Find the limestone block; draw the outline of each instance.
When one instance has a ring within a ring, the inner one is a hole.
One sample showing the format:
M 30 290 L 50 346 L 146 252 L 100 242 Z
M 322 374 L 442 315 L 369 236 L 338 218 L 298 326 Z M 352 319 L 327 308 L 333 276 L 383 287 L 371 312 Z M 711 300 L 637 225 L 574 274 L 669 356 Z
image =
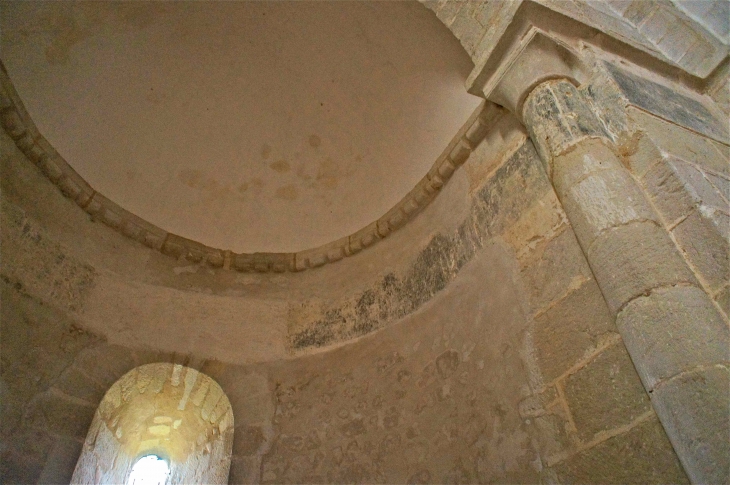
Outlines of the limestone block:
M 70 483 L 77 461 L 81 453 L 82 445 L 79 441 L 62 438 L 58 438 L 55 442 L 46 460 L 39 478 L 38 483 L 50 484 L 55 483 Z
M 448 27 L 452 24 L 462 8 L 466 6 L 468 2 L 460 0 L 441 0 L 438 8 L 436 12 L 437 17 Z
M 730 361 L 730 332 L 706 293 L 698 288 L 690 286 L 680 286 L 655 290 L 650 295 L 637 298 L 630 302 L 617 316 L 616 323 L 634 360 L 641 363 L 636 367 L 646 388 L 650 390 L 663 380 L 699 365 Z
M 612 313 L 616 314 L 624 305 L 634 298 L 654 288 L 681 283 L 696 284 L 696 279 L 664 230 L 652 221 L 631 223 L 605 232 L 597 238 L 592 247 L 587 250 L 593 272 Z
M 569 188 L 564 188 L 561 198 L 564 208 L 569 217 L 574 230 L 583 247 L 589 248 L 598 236 L 608 229 L 637 221 L 656 221 L 657 217 L 648 204 L 640 188 L 625 169 L 617 170 L 601 170 L 584 178 Z M 562 168 L 556 168 L 556 180 Z M 593 156 L 590 154 L 584 154 L 585 159 Z
M 523 110 L 523 118 L 543 161 L 552 161 L 553 157 L 564 153 L 572 147 L 579 141 L 588 137 L 608 138 L 603 126 L 582 95 L 568 80 L 547 81 L 538 86 L 530 93 L 525 102 Z M 548 163 L 548 173 L 551 173 L 551 163 Z
M 0 455 L 0 479 L 3 483 L 14 484 L 37 483 L 41 470 L 42 464 L 31 460 L 21 455 L 12 452 L 8 450 L 4 450 Z
M 54 387 L 71 396 L 76 397 L 85 401 L 92 405 L 97 405 L 100 401 L 107 389 L 81 371 L 75 366 L 70 366 L 59 378 L 55 383 Z
M 728 205 L 719 192 L 698 169 L 683 161 L 673 157 L 669 157 L 656 165 L 645 174 L 643 182 L 656 207 L 667 222 L 672 223 L 680 218 L 685 216 L 701 204 L 709 207 L 728 211 Z
M 663 159 L 663 154 L 647 134 L 640 134 L 634 141 L 632 146 L 623 148 L 628 148 L 622 156 L 622 160 L 636 177 L 642 179 L 647 172 L 659 162 Z
M 693 483 L 728 483 L 730 479 L 730 415 L 730 372 L 726 366 L 713 366 L 678 376 L 659 387 L 652 393 L 652 403 L 664 426 L 683 464 L 686 471 Z
M 728 142 L 728 129 L 726 121 L 718 118 L 712 111 L 695 97 L 690 97 L 689 92 L 685 95 L 677 89 L 662 85 L 623 69 L 613 64 L 606 63 L 605 65 L 609 73 L 619 86 L 630 104 L 637 106 L 664 119 L 716 140 Z
M 617 335 L 613 319 L 594 280 L 590 279 L 573 292 L 543 313 L 535 317 L 532 340 L 535 346 L 537 362 L 545 382 L 550 382 L 560 376 L 587 354 L 594 350 L 609 337 Z
M 29 421 L 29 425 L 37 429 L 43 429 L 67 437 L 83 440 L 86 435 L 95 411 L 95 407 L 56 392 L 48 392 L 33 401 L 29 407 L 26 416 Z M 73 419 L 68 418 L 73 415 Z
M 544 308 L 570 290 L 578 287 L 584 281 L 592 278 L 591 272 L 575 237 L 571 230 L 565 230 L 558 236 L 538 248 L 527 258 L 522 262 L 523 268 L 521 273 L 527 292 L 531 308 L 536 312 Z
M 730 156 L 730 147 L 705 136 L 681 127 L 633 107 L 629 106 L 627 112 L 635 125 L 639 127 L 663 153 L 686 161 L 709 170 L 730 176 L 730 164 L 728 160 Z
M 636 426 L 627 432 L 611 438 L 573 456 L 554 467 L 559 483 L 661 483 L 684 484 L 689 482 L 661 425 L 656 419 L 650 419 Z
M 730 316 L 730 285 L 726 286 L 717 293 L 714 298 L 718 303 L 722 309 L 726 316 Z
M 703 172 L 704 175 L 710 182 L 714 187 L 719 192 L 726 202 L 730 201 L 730 179 L 726 176 L 722 176 L 718 175 L 708 172 Z M 725 207 L 728 208 L 727 204 Z
M 619 343 L 607 349 L 575 373 L 566 378 L 564 386 L 565 397 L 577 429 L 578 435 L 582 440 L 589 441 L 597 434 L 628 425 L 651 408 L 649 398 L 640 381 L 633 364 L 623 344 Z
M 708 213 L 701 207 L 699 211 L 694 212 L 672 230 L 678 244 L 690 262 L 708 284 L 712 291 L 716 291 L 730 280 L 730 242 L 726 233 L 730 228 L 730 217 L 720 212 Z
M 236 457 L 234 456 L 231 461 L 229 483 L 236 484 L 256 484 L 261 483 L 261 471 L 260 458 L 256 457 Z
M 455 18 L 451 25 L 451 29 L 469 55 L 473 57 L 480 40 L 484 36 L 486 31 L 478 21 L 466 12 L 467 8 L 464 8 Z M 476 4 L 479 2 L 471 2 Z
M 546 414 L 535 418 L 534 423 L 537 430 L 538 438 L 538 444 L 541 455 L 549 460 L 552 457 L 572 448 L 574 445 L 567 432 L 568 422 L 564 416 L 557 414 Z
M 125 347 L 103 343 L 80 352 L 78 356 L 75 364 L 86 374 L 108 388 L 129 370 L 136 366 L 132 353 Z

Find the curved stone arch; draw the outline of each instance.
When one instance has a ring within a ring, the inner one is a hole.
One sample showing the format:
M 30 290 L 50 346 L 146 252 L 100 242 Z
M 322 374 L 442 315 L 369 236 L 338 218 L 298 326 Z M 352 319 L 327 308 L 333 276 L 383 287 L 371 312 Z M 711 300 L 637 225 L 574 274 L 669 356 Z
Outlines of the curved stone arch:
M 141 366 L 131 370 L 112 385 L 97 408 L 72 478 L 72 484 L 126 483 L 134 463 L 143 456 L 154 454 L 166 460 L 170 467 L 169 483 L 196 483 L 227 484 L 232 452 L 234 420 L 231 406 L 227 396 L 214 380 L 194 369 L 170 363 L 156 363 Z
M 472 152 L 484 139 L 491 126 L 496 123 L 504 111 L 491 102 L 482 102 L 454 137 L 421 180 L 392 208 L 378 219 L 352 234 L 317 247 L 293 253 L 235 253 L 229 250 L 211 247 L 169 232 L 129 212 L 98 192 L 80 176 L 40 133 L 24 106 L 0 61 L 0 124 L 16 145 L 62 193 L 93 218 L 126 236 L 165 255 L 195 263 L 203 263 L 211 267 L 247 273 L 278 273 L 302 271 L 335 262 L 358 253 L 399 229 L 432 202 L 457 169 L 464 163 Z

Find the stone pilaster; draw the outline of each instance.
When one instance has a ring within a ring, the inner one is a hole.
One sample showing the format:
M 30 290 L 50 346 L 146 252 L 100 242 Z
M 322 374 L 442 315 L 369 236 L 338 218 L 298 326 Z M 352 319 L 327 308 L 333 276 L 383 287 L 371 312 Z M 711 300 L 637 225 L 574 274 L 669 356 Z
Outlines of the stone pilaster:
M 564 78 L 540 83 L 527 95 L 521 114 L 608 305 L 615 318 L 622 337 L 657 413 L 691 480 L 696 483 L 727 483 L 730 479 L 730 330 L 708 295 L 702 288 L 663 226 L 658 215 L 635 180 L 615 153 L 613 142 L 593 109 L 571 82 Z

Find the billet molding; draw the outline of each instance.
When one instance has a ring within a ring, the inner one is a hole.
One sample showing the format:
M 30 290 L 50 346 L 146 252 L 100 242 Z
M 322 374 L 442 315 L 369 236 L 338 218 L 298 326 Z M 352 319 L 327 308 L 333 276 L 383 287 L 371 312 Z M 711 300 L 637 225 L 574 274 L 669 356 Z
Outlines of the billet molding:
M 213 268 L 248 273 L 275 273 L 298 272 L 332 263 L 361 252 L 402 227 L 431 202 L 478 145 L 483 141 L 490 127 L 505 113 L 504 109 L 489 101 L 482 102 L 455 136 L 427 173 L 406 196 L 380 218 L 352 234 L 321 246 L 293 253 L 239 253 L 211 247 L 169 232 L 131 213 L 97 191 L 80 176 L 39 132 L 18 95 L 3 65 L 0 62 L 0 123 L 15 144 L 63 194 L 91 216 L 93 220 L 101 222 L 127 237 L 177 260 L 206 265 Z

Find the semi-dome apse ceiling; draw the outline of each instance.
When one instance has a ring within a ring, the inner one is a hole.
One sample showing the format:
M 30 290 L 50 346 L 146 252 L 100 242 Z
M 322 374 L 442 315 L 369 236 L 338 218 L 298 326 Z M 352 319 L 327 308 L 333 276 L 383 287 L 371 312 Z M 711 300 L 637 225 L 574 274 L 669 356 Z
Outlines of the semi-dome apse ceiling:
M 129 211 L 166 230 L 211 246 L 241 252 L 290 252 L 321 245 L 356 231 L 386 213 L 420 180 L 480 101 L 466 93 L 463 83 L 472 66 L 465 50 L 431 11 L 414 2 L 70 3 L 7 2 L 2 9 L 2 59 L 12 80 L 41 133 L 94 188 Z

